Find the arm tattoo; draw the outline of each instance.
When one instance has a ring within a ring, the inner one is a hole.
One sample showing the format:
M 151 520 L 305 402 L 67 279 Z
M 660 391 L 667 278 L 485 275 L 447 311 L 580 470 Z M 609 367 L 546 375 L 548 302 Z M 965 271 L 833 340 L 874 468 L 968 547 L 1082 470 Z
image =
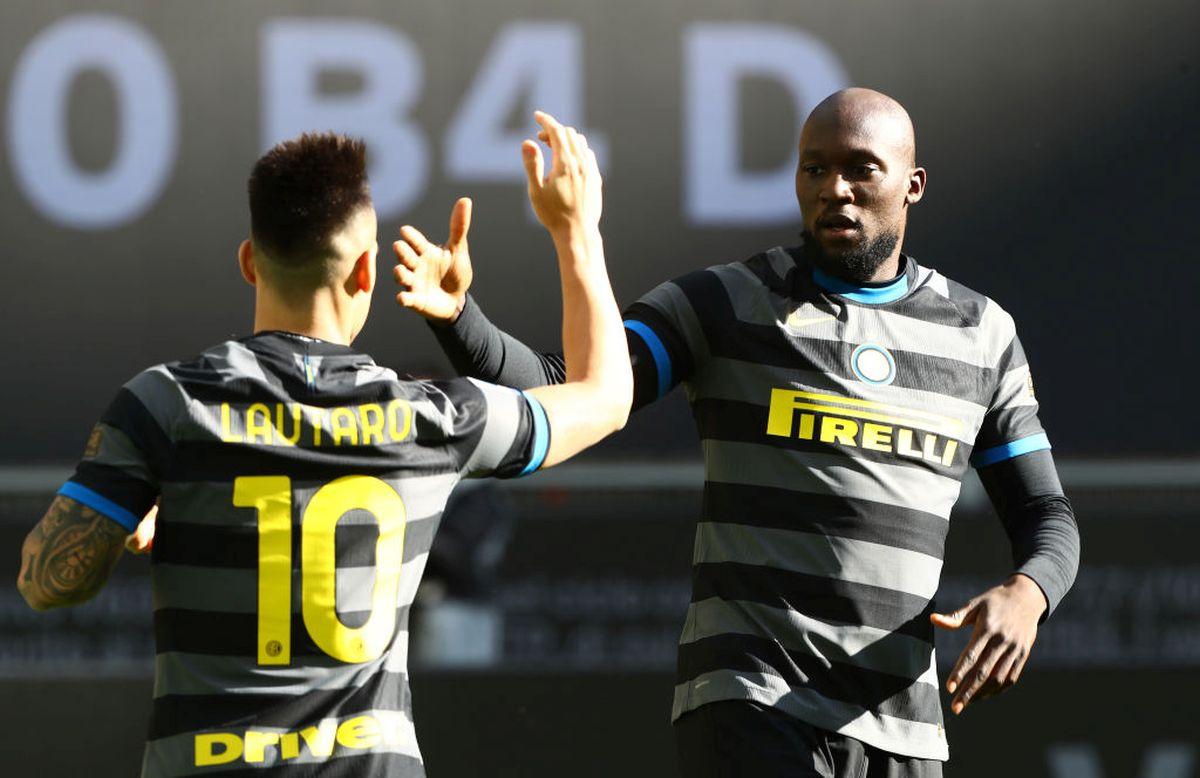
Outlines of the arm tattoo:
M 41 609 L 82 603 L 95 595 L 104 584 L 120 555 L 127 532 L 120 525 L 95 511 L 69 498 L 59 495 L 54 500 L 44 517 L 26 538 L 22 551 L 22 567 L 18 582 L 19 589 L 31 606 Z

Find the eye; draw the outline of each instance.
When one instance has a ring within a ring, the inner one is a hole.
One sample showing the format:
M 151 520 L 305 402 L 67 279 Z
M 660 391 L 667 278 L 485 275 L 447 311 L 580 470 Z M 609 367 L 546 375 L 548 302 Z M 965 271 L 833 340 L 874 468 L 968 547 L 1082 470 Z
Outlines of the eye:
M 879 171 L 878 165 L 870 164 L 854 165 L 849 171 L 852 177 L 856 179 L 864 179 L 869 178 Z
M 813 177 L 820 175 L 824 172 L 824 168 L 818 165 L 809 163 L 801 166 L 801 170 L 808 176 Z

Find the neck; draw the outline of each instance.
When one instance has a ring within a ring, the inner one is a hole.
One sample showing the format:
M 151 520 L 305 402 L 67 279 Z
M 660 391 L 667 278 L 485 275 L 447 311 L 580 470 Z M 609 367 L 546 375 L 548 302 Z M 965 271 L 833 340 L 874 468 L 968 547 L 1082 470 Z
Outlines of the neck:
M 887 258 L 876 269 L 867 280 L 868 283 L 880 283 L 890 281 L 897 278 L 906 268 L 905 264 L 902 258 L 902 250 L 905 234 L 905 226 L 902 222 L 895 235 L 895 241 Z
M 880 283 L 893 280 L 899 276 L 901 272 L 901 254 L 898 247 L 893 254 L 876 268 L 875 272 L 866 280 L 869 283 Z
M 256 303 L 254 325 L 254 333 L 273 330 L 289 332 L 347 346 L 351 343 L 354 335 L 347 306 L 337 298 L 333 289 L 320 289 L 311 297 L 298 302 L 281 300 L 260 285 L 256 289 Z

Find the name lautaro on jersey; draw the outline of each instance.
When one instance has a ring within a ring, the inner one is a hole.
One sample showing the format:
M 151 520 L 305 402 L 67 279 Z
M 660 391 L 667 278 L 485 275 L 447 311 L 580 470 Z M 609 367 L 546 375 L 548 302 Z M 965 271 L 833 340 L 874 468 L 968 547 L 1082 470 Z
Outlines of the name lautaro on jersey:
M 222 403 L 219 408 L 219 435 L 222 442 L 305 447 L 379 445 L 403 442 L 408 439 L 412 431 L 413 408 L 407 400 L 394 399 L 385 404 L 372 403 L 324 408 L 295 403 L 255 403 L 245 406 Z

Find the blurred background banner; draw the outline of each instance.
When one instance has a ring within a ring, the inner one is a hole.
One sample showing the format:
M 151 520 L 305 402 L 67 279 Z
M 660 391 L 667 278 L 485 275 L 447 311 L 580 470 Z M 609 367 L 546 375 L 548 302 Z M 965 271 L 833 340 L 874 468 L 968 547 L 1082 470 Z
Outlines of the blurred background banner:
M 604 230 L 610 273 L 623 306 L 669 277 L 794 242 L 801 226 L 792 183 L 801 120 L 823 96 L 845 85 L 873 86 L 898 98 L 911 112 L 930 188 L 911 216 L 906 250 L 925 264 L 994 298 L 1013 314 L 1033 367 L 1042 413 L 1083 528 L 1084 563 L 1075 589 L 1043 632 L 1021 687 L 948 723 L 955 776 L 1200 778 L 1200 451 L 1191 409 L 1200 368 L 1191 313 L 1200 283 L 1200 55 L 1200 3 L 1162 0 L 1011 2 L 729 0 L 420 2 L 97 2 L 42 0 L 0 5 L 0 281 L 3 429 L 0 441 L 0 576 L 16 577 L 18 545 L 81 450 L 90 427 L 121 384 L 146 365 L 187 355 L 251 327 L 252 294 L 235 269 L 235 250 L 249 229 L 244 182 L 255 159 L 274 142 L 306 130 L 337 130 L 366 138 L 382 242 L 376 308 L 357 345 L 402 373 L 445 374 L 449 369 L 423 323 L 393 305 L 389 245 L 405 222 L 442 241 L 455 197 L 473 196 L 474 294 L 495 322 L 539 348 L 558 349 L 558 281 L 550 243 L 528 208 L 517 145 L 533 133 L 532 109 L 547 109 L 586 132 L 606 172 Z M 482 554 L 460 579 L 450 550 L 440 580 L 422 590 L 427 633 L 413 638 L 417 726 L 433 776 L 663 776 L 675 770 L 668 718 L 675 646 L 688 600 L 692 538 L 701 482 L 696 436 L 681 392 L 640 413 L 593 456 L 463 504 L 500 516 L 492 536 L 467 521 L 450 536 Z M 0 594 L 0 775 L 134 775 L 150 706 L 153 630 L 146 561 L 127 558 L 97 601 L 65 613 L 33 614 L 8 586 Z M 952 527 L 939 605 L 954 606 L 999 579 L 1009 567 L 1007 544 L 976 482 L 968 482 Z M 962 642 L 940 645 L 943 673 Z
M 11 463 L 72 458 L 114 389 L 147 364 L 192 353 L 250 327 L 251 292 L 235 270 L 235 249 L 249 228 L 244 185 L 254 159 L 275 141 L 315 128 L 359 134 L 368 142 L 383 251 L 377 309 L 359 343 L 381 361 L 414 371 L 445 366 L 423 325 L 391 304 L 390 244 L 400 223 L 411 222 L 442 241 L 455 196 L 474 196 L 475 293 L 495 321 L 544 348 L 558 347 L 557 279 L 550 244 L 527 207 L 517 144 L 533 132 L 532 109 L 542 107 L 585 130 L 601 154 L 606 177 L 605 235 L 612 276 L 622 305 L 677 274 L 795 241 L 800 222 L 792 185 L 798 124 L 815 103 L 838 87 L 861 83 L 892 94 L 908 107 L 916 123 L 919 157 L 931 176 L 927 197 L 914 211 L 906 248 L 921 261 L 993 297 L 1014 314 L 1030 356 L 1051 438 L 1060 454 L 1183 454 L 1196 450 L 1193 426 L 1183 422 L 1199 372 L 1189 324 L 1171 314 L 1190 310 L 1200 280 L 1199 245 L 1200 85 L 1195 54 L 1200 8 L 1195 2 L 834 2 L 681 0 L 578 2 L 297 3 L 73 2 L 6 2 L 0 10 L 0 104 L 5 109 L 0 159 L 0 302 L 6 317 L 0 348 L 11 366 L 0 388 L 6 416 L 0 459 Z M 654 443 L 691 454 L 691 439 L 653 421 L 637 424 L 617 447 Z

